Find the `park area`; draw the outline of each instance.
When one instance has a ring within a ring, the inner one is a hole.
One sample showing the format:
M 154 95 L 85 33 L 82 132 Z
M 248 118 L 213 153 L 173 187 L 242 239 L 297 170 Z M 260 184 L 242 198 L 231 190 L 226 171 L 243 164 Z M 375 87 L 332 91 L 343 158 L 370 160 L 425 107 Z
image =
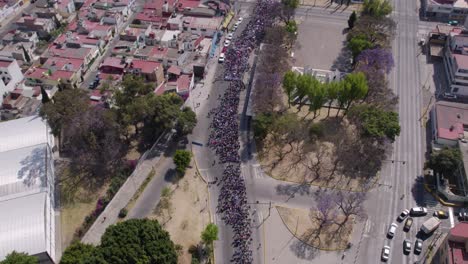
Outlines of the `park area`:
M 201 234 L 205 227 L 210 223 L 208 190 L 206 184 L 197 171 L 195 167 L 187 169 L 184 177 L 163 189 L 160 202 L 154 209 L 152 214 L 147 218 L 159 220 L 164 229 L 168 231 L 174 243 L 182 246 L 181 254 L 179 256 L 178 263 L 183 264 L 187 264 L 191 263 L 192 255 L 187 251 L 192 247 L 200 243 L 201 239 Z
M 281 206 L 275 206 L 283 222 L 289 231 L 298 239 L 302 242 L 317 249 L 332 251 L 346 249 L 350 240 L 353 228 L 353 220 L 348 221 L 343 227 L 335 223 L 325 224 L 321 225 L 321 221 L 319 219 L 320 212 L 303 209 L 283 207 Z M 339 215 L 336 219 L 337 222 L 343 221 L 344 217 Z

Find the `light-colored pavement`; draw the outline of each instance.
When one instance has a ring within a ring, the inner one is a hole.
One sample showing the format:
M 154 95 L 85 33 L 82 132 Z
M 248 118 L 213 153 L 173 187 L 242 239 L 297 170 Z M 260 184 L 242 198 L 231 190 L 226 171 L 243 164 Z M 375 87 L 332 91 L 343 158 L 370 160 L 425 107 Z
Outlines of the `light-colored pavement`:
M 133 207 L 128 213 L 127 219 L 132 219 L 134 218 L 141 219 L 151 215 L 154 209 L 159 202 L 161 195 L 162 191 L 164 187 L 168 186 L 175 175 L 174 173 L 175 166 L 172 157 L 167 156 L 163 155 L 158 163 L 154 165 L 155 174 L 144 190 L 136 201 Z
M 129 177 L 110 202 L 105 209 L 99 216 L 81 240 L 83 243 L 87 243 L 97 245 L 100 243 L 101 236 L 103 235 L 107 227 L 117 222 L 120 210 L 125 207 L 151 171 L 164 153 L 172 137 L 172 132 L 162 134 L 160 141 L 159 139 L 151 149 L 145 152 L 133 173 Z

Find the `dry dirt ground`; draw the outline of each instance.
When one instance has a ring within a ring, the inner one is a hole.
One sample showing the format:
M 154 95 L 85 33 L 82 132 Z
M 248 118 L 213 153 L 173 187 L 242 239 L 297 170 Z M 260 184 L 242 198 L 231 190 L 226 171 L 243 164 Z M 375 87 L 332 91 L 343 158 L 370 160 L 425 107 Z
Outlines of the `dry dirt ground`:
M 297 238 L 310 246 L 323 250 L 328 250 L 332 251 L 337 250 L 342 250 L 346 248 L 349 242 L 353 228 L 353 219 L 349 220 L 341 230 L 337 224 L 333 224 L 321 228 L 323 229 L 319 232 L 320 223 L 314 218 L 315 211 L 277 206 L 275 206 L 283 222 L 291 233 Z M 336 220 L 338 222 L 343 220 L 343 217 L 338 216 Z
M 62 198 L 61 201 L 61 239 L 62 249 L 65 249 L 72 241 L 75 237 L 76 230 L 83 224 L 85 217 L 89 215 L 95 208 L 98 198 L 104 195 L 108 187 L 108 185 L 103 186 L 97 190 L 92 190 L 82 187 L 78 187 L 77 190 L 70 190 L 69 182 L 63 181 L 60 188 Z M 68 170 L 66 169 L 61 170 L 57 169 L 57 173 L 60 173 L 62 178 L 66 178 L 68 174 Z
M 176 244 L 182 245 L 183 249 L 178 262 L 181 264 L 191 264 L 191 255 L 187 252 L 190 246 L 198 244 L 201 239 L 201 233 L 208 223 L 210 222 L 209 207 L 207 203 L 208 199 L 208 192 L 206 183 L 201 178 L 194 167 L 187 170 L 186 175 L 176 184 L 170 186 L 171 193 L 168 197 L 169 204 L 168 209 L 158 210 L 161 203 L 156 208 L 153 214 L 148 218 L 153 219 L 157 219 L 170 234 L 172 241 Z
M 263 146 L 259 147 L 259 161 L 265 173 L 276 179 L 295 183 L 308 184 L 329 188 L 353 191 L 366 191 L 373 187 L 378 178 L 378 173 L 364 177 L 359 176 L 359 173 L 348 173 L 349 169 L 344 162 L 337 163 L 337 156 L 339 151 L 346 152 L 342 148 L 346 144 L 342 139 L 346 137 L 353 139 L 357 137 L 354 127 L 348 124 L 346 120 L 341 121 L 341 114 L 335 118 L 337 110 L 331 109 L 329 118 L 327 117 L 328 109 L 324 107 L 313 121 L 313 114 L 307 115 L 307 106 L 303 107 L 298 113 L 298 107 L 293 106 L 288 110 L 292 113 L 297 113 L 299 118 L 311 123 L 323 123 L 323 132 L 324 136 L 312 142 L 307 139 L 309 133 L 304 133 L 304 139 L 300 142 L 289 145 L 280 146 L 268 137 Z M 287 153 L 281 161 L 278 156 L 279 152 Z

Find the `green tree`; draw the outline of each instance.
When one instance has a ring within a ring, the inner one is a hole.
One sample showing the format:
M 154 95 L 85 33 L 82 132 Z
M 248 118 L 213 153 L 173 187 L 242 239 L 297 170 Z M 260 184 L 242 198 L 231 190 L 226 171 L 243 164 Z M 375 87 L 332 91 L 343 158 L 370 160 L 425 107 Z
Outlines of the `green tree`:
M 301 109 L 304 104 L 305 98 L 306 97 L 311 93 L 313 82 L 313 77 L 307 74 L 303 74 L 296 77 L 296 90 L 295 96 L 299 97 L 298 98 L 299 104 L 299 110 Z
M 355 11 L 353 11 L 348 20 L 348 25 L 349 29 L 352 29 L 353 28 L 355 23 L 357 19 L 357 15 Z
M 362 51 L 366 49 L 370 49 L 374 47 L 374 44 L 366 38 L 367 37 L 363 35 L 359 35 L 354 37 L 353 37 L 348 41 L 347 46 L 351 51 L 353 58 L 356 58 Z
M 385 137 L 389 139 L 393 142 L 400 133 L 400 127 L 399 122 L 398 113 L 391 111 L 386 111 L 371 105 L 363 104 L 358 106 L 354 106 L 350 111 L 349 118 L 354 121 L 362 130 L 364 135 L 380 139 Z
M 297 24 L 295 20 L 291 20 L 287 22 L 286 23 L 285 28 L 287 32 L 292 33 L 296 33 L 298 29 L 298 28 Z
M 38 258 L 33 256 L 29 256 L 29 255 L 25 253 L 21 253 L 14 251 L 10 253 L 9 253 L 4 260 L 0 262 L 0 264 L 38 264 L 39 262 Z
M 138 263 L 154 263 L 177 264 L 177 255 L 174 244 L 171 240 L 168 232 L 164 230 L 156 220 L 142 219 L 133 219 L 118 223 L 107 228 L 101 239 L 101 245 L 98 247 L 100 252 L 107 263 L 117 264 Z
M 209 223 L 204 230 L 201 235 L 201 238 L 204 243 L 208 245 L 210 245 L 216 240 L 218 240 L 218 229 L 217 225 L 213 224 L 214 223 Z
M 338 96 L 339 92 L 343 89 L 343 82 L 341 81 L 335 81 L 328 83 L 326 86 L 326 91 L 327 95 L 326 96 L 329 103 L 328 106 L 327 118 L 328 116 L 329 118 L 331 107 L 334 101 L 338 99 Z
M 282 18 L 285 22 L 289 22 L 294 16 L 295 10 L 299 5 L 299 0 L 281 0 L 282 6 Z
M 384 17 L 388 15 L 392 12 L 392 7 L 390 1 L 386 0 L 364 0 L 364 2 L 362 8 L 362 12 L 364 15 L 368 15 L 370 16 L 379 18 Z
M 310 103 L 309 108 L 309 113 L 312 112 L 314 113 L 313 119 L 315 119 L 319 110 L 320 110 L 327 99 L 326 94 L 325 86 L 321 83 L 315 78 L 313 77 L 311 80 L 310 90 L 308 92 L 308 98 Z
M 264 140 L 268 134 L 269 131 L 274 121 L 274 115 L 270 113 L 263 113 L 256 115 L 254 119 L 253 124 L 254 135 L 257 140 Z
M 182 175 L 184 175 L 186 169 L 189 165 L 192 157 L 192 153 L 188 151 L 184 150 L 176 150 L 175 154 L 173 158 L 174 163 L 176 166 L 176 170 Z
M 63 128 L 66 124 L 70 123 L 73 118 L 84 113 L 89 107 L 88 99 L 87 94 L 83 90 L 75 89 L 70 89 L 56 93 L 52 101 L 46 103 L 41 107 L 40 112 L 40 116 L 46 119 L 48 123 L 52 130 L 52 133 L 60 138 L 60 134 Z
M 452 177 L 453 173 L 454 175 L 458 169 L 462 164 L 462 154 L 458 148 L 453 148 L 445 147 L 441 150 L 432 152 L 430 157 L 426 165 L 437 173 L 444 175 L 446 177 Z
M 192 109 L 188 107 L 184 107 L 179 115 L 178 119 L 177 120 L 176 129 L 179 136 L 184 136 L 191 133 L 197 122 L 196 114 L 192 111 Z
M 368 87 L 367 82 L 365 75 L 361 72 L 356 72 L 358 73 L 352 73 L 345 76 L 344 83 L 347 100 L 347 104 L 346 109 L 347 111 L 353 102 L 360 99 L 363 99 L 366 95 L 368 91 Z
M 296 86 L 297 74 L 293 71 L 290 70 L 286 72 L 283 78 L 283 88 L 288 98 L 288 105 L 290 108 L 290 104 L 292 99 L 293 93 L 296 88 Z
M 101 264 L 107 263 L 100 255 L 99 249 L 92 245 L 88 244 L 84 244 L 78 241 L 71 244 L 64 252 L 60 261 L 60 264 L 76 264 L 99 263 L 103 263 Z

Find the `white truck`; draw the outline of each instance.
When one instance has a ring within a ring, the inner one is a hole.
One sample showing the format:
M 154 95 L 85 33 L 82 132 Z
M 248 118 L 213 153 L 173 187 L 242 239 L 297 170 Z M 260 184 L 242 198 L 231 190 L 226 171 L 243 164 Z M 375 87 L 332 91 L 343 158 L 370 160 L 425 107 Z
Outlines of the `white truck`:
M 439 219 L 435 217 L 431 217 L 431 218 L 424 222 L 421 227 L 420 229 L 426 234 L 429 234 L 436 230 L 439 226 L 441 222 L 440 221 Z

